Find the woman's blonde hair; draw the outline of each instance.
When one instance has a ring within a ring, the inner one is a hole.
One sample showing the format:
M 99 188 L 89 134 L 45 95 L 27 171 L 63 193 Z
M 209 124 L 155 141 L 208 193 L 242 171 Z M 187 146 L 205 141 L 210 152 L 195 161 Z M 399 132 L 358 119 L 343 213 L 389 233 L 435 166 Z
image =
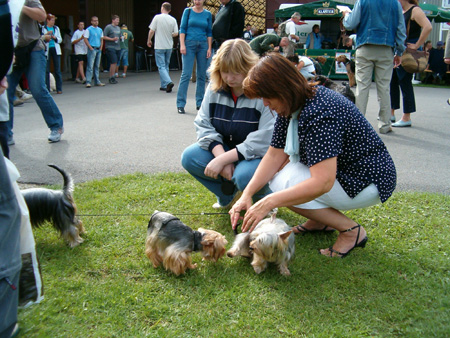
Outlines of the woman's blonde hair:
M 251 99 L 256 98 L 277 99 L 284 103 L 286 109 L 282 112 L 276 112 L 286 117 L 300 108 L 305 104 L 306 100 L 313 97 L 315 93 L 315 89 L 310 85 L 293 64 L 286 57 L 282 56 L 278 53 L 269 53 L 258 62 L 251 70 L 243 82 L 244 95 Z
M 246 76 L 252 67 L 258 62 L 259 58 L 256 53 L 254 53 L 247 42 L 241 39 L 231 39 L 233 40 L 228 40 L 223 43 L 213 58 L 209 70 L 211 78 L 211 88 L 214 92 L 223 89 L 230 92 L 229 86 L 222 80 L 221 71 L 239 74 Z

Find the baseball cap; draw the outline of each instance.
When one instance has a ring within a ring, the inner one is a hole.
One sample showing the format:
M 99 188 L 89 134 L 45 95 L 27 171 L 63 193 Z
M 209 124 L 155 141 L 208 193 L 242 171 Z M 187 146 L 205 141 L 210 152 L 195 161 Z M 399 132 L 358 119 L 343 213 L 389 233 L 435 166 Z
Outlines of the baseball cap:
M 444 45 L 444 42 L 442 41 L 438 41 L 437 44 L 438 47 L 440 47 Z

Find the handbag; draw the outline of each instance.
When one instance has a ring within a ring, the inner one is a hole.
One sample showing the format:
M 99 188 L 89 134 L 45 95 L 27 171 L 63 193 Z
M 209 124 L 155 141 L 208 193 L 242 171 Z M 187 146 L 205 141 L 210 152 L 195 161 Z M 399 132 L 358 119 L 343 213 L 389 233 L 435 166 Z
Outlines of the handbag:
M 411 73 L 417 73 L 422 72 L 426 69 L 428 62 L 428 53 L 424 51 L 415 50 L 407 47 L 402 56 L 401 65 L 406 72 Z M 408 22 L 406 35 L 409 36 L 410 24 L 411 19 L 409 19 Z
M 406 49 L 402 56 L 401 66 L 409 73 L 417 73 L 422 72 L 425 70 L 428 63 L 428 56 L 426 52 L 407 48 Z

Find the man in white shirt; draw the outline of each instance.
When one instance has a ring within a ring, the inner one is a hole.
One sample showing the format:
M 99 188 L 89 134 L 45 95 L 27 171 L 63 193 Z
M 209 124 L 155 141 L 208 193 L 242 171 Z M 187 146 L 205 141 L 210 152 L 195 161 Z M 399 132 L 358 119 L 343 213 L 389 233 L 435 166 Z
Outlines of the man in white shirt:
M 285 32 L 290 42 L 288 47 L 286 48 L 285 52 L 286 56 L 294 55 L 295 45 L 300 39 L 296 34 L 296 27 L 297 23 L 301 20 L 301 15 L 297 12 L 296 12 L 292 14 L 291 19 L 290 21 L 286 23 Z
M 84 40 L 85 34 L 84 26 L 84 22 L 79 22 L 77 31 L 75 31 L 72 37 L 72 45 L 74 45 L 75 54 L 76 56 L 76 60 L 78 64 L 77 72 L 75 80 L 78 83 L 86 83 L 86 78 L 84 72 L 84 63 L 87 59 L 87 46 Z
M 149 27 L 150 29 L 147 43 L 148 47 L 152 47 L 152 39 L 155 34 L 155 53 L 156 63 L 159 72 L 161 85 L 160 90 L 170 93 L 174 85 L 169 75 L 169 67 L 173 44 L 173 38 L 178 36 L 178 26 L 176 20 L 171 16 L 169 14 L 171 10 L 171 4 L 167 2 L 163 2 L 161 9 L 161 14 L 155 15 Z

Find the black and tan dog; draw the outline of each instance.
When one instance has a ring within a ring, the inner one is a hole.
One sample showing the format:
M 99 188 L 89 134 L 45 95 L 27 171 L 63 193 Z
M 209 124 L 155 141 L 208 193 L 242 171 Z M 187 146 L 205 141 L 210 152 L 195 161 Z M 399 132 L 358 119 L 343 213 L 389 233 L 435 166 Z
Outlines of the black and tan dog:
M 332 80 L 322 75 L 318 75 L 313 79 L 315 80 L 309 81 L 310 85 L 322 85 L 325 87 L 335 91 L 341 94 L 347 98 L 354 103 L 355 103 L 355 95 L 348 84 L 349 83 L 343 82 L 339 83 Z
M 348 78 L 349 78 L 349 86 L 352 87 L 356 86 L 355 73 L 355 62 L 354 60 L 350 60 L 344 55 L 340 55 L 335 59 L 339 64 L 342 63 L 345 65 Z
M 29 210 L 30 220 L 33 227 L 39 227 L 47 221 L 51 222 L 54 227 L 68 243 L 71 247 L 75 247 L 84 241 L 79 235 L 85 232 L 81 221 L 76 217 L 77 208 L 73 198 L 74 183 L 70 175 L 56 165 L 50 164 L 48 166 L 53 168 L 60 172 L 64 180 L 63 190 L 54 190 L 43 188 L 34 188 L 26 189 L 21 191 Z
M 225 236 L 215 231 L 201 228 L 194 230 L 183 223 L 176 217 L 168 213 L 164 212 L 155 211 L 151 217 L 148 226 L 145 248 L 145 252 L 147 256 L 152 262 L 155 269 L 162 263 L 166 270 L 170 270 L 176 275 L 184 274 L 187 269 L 195 269 L 197 264 L 192 264 L 191 257 L 191 253 L 197 251 L 202 251 L 203 260 L 210 260 L 215 262 L 224 255 L 226 251 L 225 247 L 228 243 Z

